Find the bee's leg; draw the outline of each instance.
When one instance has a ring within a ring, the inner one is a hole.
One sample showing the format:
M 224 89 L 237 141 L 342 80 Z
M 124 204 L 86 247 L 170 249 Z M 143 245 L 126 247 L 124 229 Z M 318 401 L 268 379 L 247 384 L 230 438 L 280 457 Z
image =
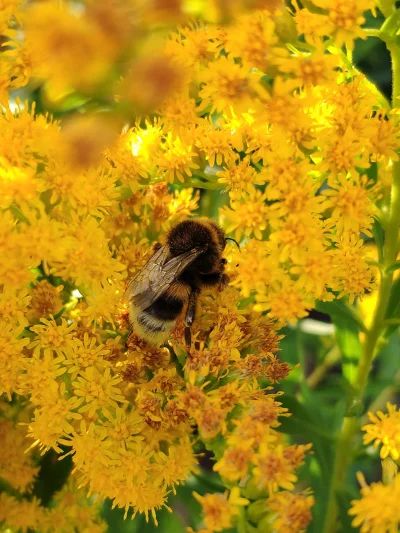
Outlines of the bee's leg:
M 129 326 L 128 333 L 125 342 L 125 348 L 129 348 L 128 343 L 129 339 L 133 332 L 133 326 L 132 322 Z
M 152 249 L 153 247 L 153 252 L 157 252 L 162 246 L 161 243 L 157 242 L 153 244 Z
M 195 317 L 197 303 L 197 299 L 200 291 L 197 289 L 192 289 L 189 295 L 187 309 L 185 317 L 185 342 L 189 352 L 191 345 L 191 327 L 193 324 Z

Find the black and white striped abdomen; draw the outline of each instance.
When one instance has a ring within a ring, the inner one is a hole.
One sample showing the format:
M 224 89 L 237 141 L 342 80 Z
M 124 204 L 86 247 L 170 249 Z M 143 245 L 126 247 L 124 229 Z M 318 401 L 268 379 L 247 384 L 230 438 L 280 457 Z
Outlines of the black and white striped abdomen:
M 184 301 L 176 298 L 166 295 L 159 298 L 144 310 L 139 310 L 133 304 L 131 308 L 131 315 L 134 332 L 140 337 L 145 338 L 149 343 L 159 345 L 164 343 L 168 338 L 175 324 L 177 318 L 183 309 Z

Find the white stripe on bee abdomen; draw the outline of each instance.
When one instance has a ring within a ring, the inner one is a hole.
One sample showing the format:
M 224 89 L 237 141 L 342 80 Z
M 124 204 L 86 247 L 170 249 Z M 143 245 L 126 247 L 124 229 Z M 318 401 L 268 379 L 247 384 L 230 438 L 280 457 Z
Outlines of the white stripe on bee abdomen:
M 167 341 L 174 326 L 176 321 L 168 321 L 162 320 L 144 311 L 140 311 L 132 305 L 131 308 L 131 315 L 133 330 L 138 336 L 143 338 L 151 344 L 160 345 Z

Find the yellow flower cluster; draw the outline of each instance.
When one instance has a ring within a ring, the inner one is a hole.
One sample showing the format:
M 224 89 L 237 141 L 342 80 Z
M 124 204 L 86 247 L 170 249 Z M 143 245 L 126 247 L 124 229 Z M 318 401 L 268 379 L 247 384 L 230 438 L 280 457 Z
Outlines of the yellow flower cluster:
M 368 415 L 371 423 L 366 425 L 362 428 L 364 432 L 364 444 L 368 446 L 372 441 L 375 448 L 381 445 L 380 454 L 382 461 L 382 482 L 377 482 L 368 486 L 362 473 L 357 474 L 361 485 L 361 499 L 353 501 L 349 514 L 354 516 L 352 526 L 360 528 L 361 533 L 391 533 L 398 530 L 400 523 L 400 513 L 398 507 L 395 503 L 400 495 L 400 476 L 397 465 L 394 461 L 398 462 L 400 447 L 400 413 L 396 406 L 387 402 L 387 413 L 379 411 L 375 414 L 369 411 Z
M 9 0 L 0 17 L 1 34 L 8 38 L 0 61 L 0 229 L 0 317 L 0 392 L 10 401 L 25 398 L 18 409 L 26 413 L 30 447 L 71 455 L 80 486 L 126 510 L 156 517 L 156 511 L 167 506 L 167 495 L 197 469 L 193 425 L 217 459 L 215 468 L 229 487 L 240 482 L 229 494 L 198 496 L 204 510 L 206 531 L 220 531 L 236 524 L 250 500 L 263 500 L 276 533 L 304 532 L 311 518 L 312 495 L 295 492 L 296 469 L 302 464 L 309 445 L 293 445 L 277 431 L 279 417 L 289 415 L 262 379 L 274 384 L 285 378 L 291 369 L 277 357 L 280 326 L 305 316 L 315 301 L 347 296 L 352 301 L 375 287 L 375 271 L 368 261 L 362 238 L 371 234 L 376 198 L 382 193 L 368 175 L 373 164 L 390 165 L 399 146 L 397 114 L 388 115 L 384 100 L 349 63 L 340 46 L 362 36 L 363 10 L 374 7 L 373 1 L 315 0 L 321 14 L 294 5 L 290 15 L 280 1 L 250 2 L 251 7 L 266 9 L 246 12 L 247 2 L 198 2 L 195 16 L 228 25 L 186 21 L 191 2 L 88 1 L 84 4 L 53 1 L 33 2 L 28 8 Z M 129 311 L 121 301 L 127 279 L 147 262 L 153 242 L 174 224 L 198 213 L 217 216 L 226 232 L 242 243 L 241 251 L 228 247 L 230 286 L 222 293 L 204 294 L 200 302 L 190 357 L 185 354 L 182 323 L 178 323 L 167 347 L 152 347 L 129 333 Z M 1 495 L 0 517 L 11 529 L 57 531 L 80 523 L 80 531 L 104 531 L 95 508 L 71 482 L 55 498 L 55 508 L 44 510 L 37 501 Z M 15 490 L 28 491 L 37 473 L 31 453 L 22 457 L 24 430 L 9 419 L 0 423 L 0 439 L 14 443 L 0 461 L 0 474 Z M 59 114 L 75 101 L 83 112 L 60 121 L 8 93 L 29 83 L 42 89 L 42 104 Z M 164 39 L 166 22 L 174 22 L 174 28 Z
M 391 533 L 397 531 L 400 525 L 400 513 L 396 504 L 400 494 L 400 475 L 397 475 L 391 484 L 386 485 L 382 483 L 374 483 L 368 486 L 361 476 L 362 486 L 361 491 L 362 499 L 353 501 L 353 505 L 349 512 L 350 514 L 355 516 L 352 523 L 353 527 L 360 527 L 360 533 Z
M 371 423 L 366 425 L 362 428 L 365 432 L 364 439 L 364 444 L 368 446 L 372 441 L 375 448 L 381 445 L 380 453 L 380 457 L 384 459 L 390 456 L 396 462 L 400 457 L 400 412 L 395 405 L 388 402 L 387 405 L 387 414 L 379 410 L 376 414 L 368 413 Z
M 11 530 L 26 533 L 30 531 L 45 531 L 51 533 L 57 533 L 61 531 L 73 531 L 78 530 L 83 533 L 105 533 L 107 526 L 99 517 L 100 501 L 90 504 L 84 490 L 80 489 L 72 482 L 68 482 L 61 491 L 54 495 L 54 507 L 46 508 L 40 505 L 40 501 L 36 498 L 30 499 L 25 498 L 19 499 L 5 493 L 0 494 L 0 522 L 4 521 Z
M 53 496 L 51 508 L 43 506 L 40 500 L 31 495 L 39 468 L 35 465 L 37 457 L 32 449 L 27 452 L 26 427 L 34 407 L 26 402 L 24 408 L 17 404 L 10 404 L 5 401 L 0 401 L 0 446 L 2 451 L 0 461 L 0 477 L 3 485 L 0 497 L 0 523 L 4 524 L 13 531 L 20 531 L 24 533 L 31 531 L 45 531 L 49 533 L 57 533 L 61 531 L 74 531 L 76 527 L 83 532 L 102 533 L 106 531 L 106 523 L 100 519 L 99 513 L 101 502 L 98 498 L 89 501 L 85 490 L 78 488 L 73 478 L 70 478 L 63 488 Z

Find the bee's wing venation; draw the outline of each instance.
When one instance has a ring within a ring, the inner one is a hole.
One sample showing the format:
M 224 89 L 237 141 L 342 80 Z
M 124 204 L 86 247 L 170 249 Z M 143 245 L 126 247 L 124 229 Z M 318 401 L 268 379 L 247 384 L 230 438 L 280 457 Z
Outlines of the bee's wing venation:
M 129 293 L 129 297 L 138 308 L 145 309 L 148 307 L 167 290 L 177 277 L 181 274 L 183 270 L 193 262 L 204 250 L 195 248 L 191 250 L 173 258 L 167 262 L 163 252 L 157 260 L 152 260 L 165 248 L 168 257 L 168 248 L 162 247 L 150 260 L 134 279 L 132 279 L 128 287 Z M 160 259 L 164 257 L 164 260 Z
M 131 279 L 125 291 L 124 298 L 131 299 L 138 293 L 143 292 L 148 287 L 150 276 L 153 271 L 160 274 L 162 266 L 167 259 L 169 253 L 167 247 L 162 246 L 136 274 Z

